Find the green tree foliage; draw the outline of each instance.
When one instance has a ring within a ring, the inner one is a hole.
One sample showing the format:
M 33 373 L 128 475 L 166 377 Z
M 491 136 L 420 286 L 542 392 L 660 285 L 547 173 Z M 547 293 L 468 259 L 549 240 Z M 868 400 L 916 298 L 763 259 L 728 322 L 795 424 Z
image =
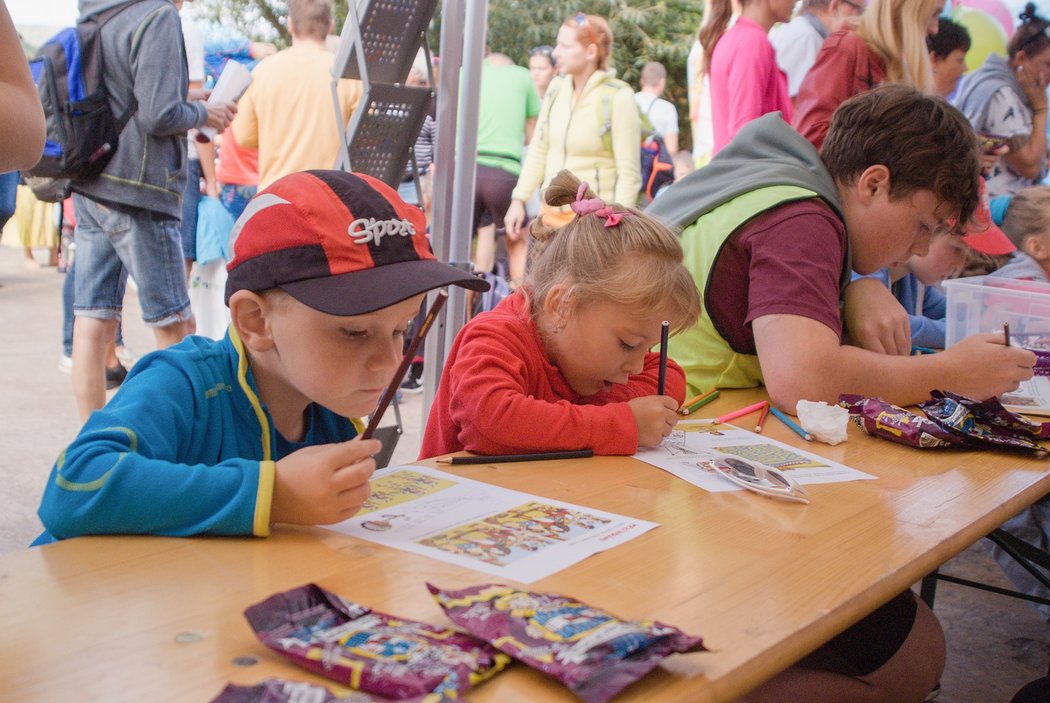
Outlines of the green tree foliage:
M 518 63 L 526 66 L 530 48 L 543 44 L 554 45 L 559 26 L 567 18 L 578 12 L 603 16 L 609 21 L 614 37 L 613 63 L 620 77 L 637 88 L 640 69 L 647 61 L 660 61 L 668 70 L 667 98 L 678 108 L 682 129 L 683 147 L 688 146 L 688 114 L 686 80 L 686 60 L 702 16 L 702 3 L 695 0 L 489 0 L 487 44 L 492 50 L 508 54 Z M 240 28 L 253 39 L 272 41 L 282 47 L 291 42 L 286 26 L 287 0 L 197 0 L 197 12 L 201 18 L 224 26 Z M 430 30 L 431 46 L 435 54 L 439 53 L 440 3 Z M 336 33 L 340 33 L 346 14 L 347 0 L 334 0 Z

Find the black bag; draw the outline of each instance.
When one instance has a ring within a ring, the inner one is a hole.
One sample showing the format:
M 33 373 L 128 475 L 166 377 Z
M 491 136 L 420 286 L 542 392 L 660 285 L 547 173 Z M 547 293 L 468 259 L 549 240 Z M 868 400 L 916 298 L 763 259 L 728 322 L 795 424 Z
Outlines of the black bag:
M 138 0 L 129 0 L 61 31 L 44 44 L 29 63 L 46 118 L 46 141 L 40 162 L 24 172 L 27 183 L 39 199 L 51 202 L 60 201 L 67 195 L 71 181 L 92 179 L 101 173 L 116 151 L 120 133 L 138 108 L 134 98 L 123 115 L 115 118 L 109 105 L 108 92 L 102 79 L 103 63 L 100 30 L 108 21 Z

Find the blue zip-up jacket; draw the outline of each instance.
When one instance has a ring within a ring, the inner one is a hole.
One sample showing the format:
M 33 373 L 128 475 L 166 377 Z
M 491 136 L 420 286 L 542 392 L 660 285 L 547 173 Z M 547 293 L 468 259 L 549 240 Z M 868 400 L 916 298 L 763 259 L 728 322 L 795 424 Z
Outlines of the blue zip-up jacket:
M 193 336 L 172 347 L 144 356 L 134 367 L 118 393 L 104 408 L 92 414 L 75 440 L 60 455 L 53 468 L 38 512 L 46 530 L 33 545 L 89 534 L 218 535 L 268 535 L 276 461 L 302 447 L 350 440 L 360 432 L 360 421 L 343 418 L 315 404 L 307 408 L 307 429 L 303 443 L 291 443 L 279 435 L 259 397 L 243 346 L 233 327 L 220 342 Z

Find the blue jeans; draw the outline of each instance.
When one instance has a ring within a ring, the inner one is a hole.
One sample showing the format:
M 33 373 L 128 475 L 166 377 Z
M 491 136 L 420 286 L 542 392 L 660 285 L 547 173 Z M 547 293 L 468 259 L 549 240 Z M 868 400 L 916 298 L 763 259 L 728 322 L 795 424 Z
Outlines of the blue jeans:
M 16 191 L 19 179 L 19 173 L 17 171 L 0 174 L 0 229 L 14 215 L 16 207 Z
M 75 259 L 70 258 L 68 268 L 65 274 L 62 290 L 63 317 L 62 338 L 62 348 L 64 356 L 72 356 L 74 315 L 73 311 L 74 295 L 74 269 Z M 118 323 L 116 338 L 116 346 L 121 348 L 124 344 L 122 333 L 122 323 Z
M 179 222 L 142 209 L 115 209 L 75 192 L 73 197 L 76 214 L 76 260 L 74 284 L 74 315 L 106 320 L 119 319 L 122 308 L 126 277 L 130 274 L 138 285 L 138 295 L 144 322 L 151 327 L 166 327 L 192 318 L 180 241 Z
M 202 197 L 200 189 L 200 183 L 202 176 L 202 171 L 199 159 L 189 159 L 187 171 L 188 178 L 183 197 L 183 208 L 181 228 L 181 239 L 182 249 L 184 260 L 196 261 L 196 234 L 198 219 L 198 205 Z M 190 149 L 196 148 L 191 144 Z

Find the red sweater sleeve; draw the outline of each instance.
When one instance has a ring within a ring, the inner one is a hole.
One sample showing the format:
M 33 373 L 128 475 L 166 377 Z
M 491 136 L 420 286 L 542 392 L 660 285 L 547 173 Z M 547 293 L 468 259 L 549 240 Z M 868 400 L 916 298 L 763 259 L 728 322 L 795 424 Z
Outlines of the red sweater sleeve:
M 590 448 L 599 455 L 630 455 L 637 451 L 637 428 L 627 400 L 656 393 L 659 355 L 648 353 L 642 373 L 630 377 L 627 383 L 600 395 L 582 398 L 574 393 L 556 368 L 549 362 L 538 338 L 526 324 L 509 326 L 505 317 L 494 316 L 487 320 L 479 318 L 464 328 L 451 351 L 427 425 L 420 457 L 424 458 L 461 450 L 484 454 L 503 454 Z M 685 392 L 684 372 L 669 359 L 664 391 L 681 402 Z

